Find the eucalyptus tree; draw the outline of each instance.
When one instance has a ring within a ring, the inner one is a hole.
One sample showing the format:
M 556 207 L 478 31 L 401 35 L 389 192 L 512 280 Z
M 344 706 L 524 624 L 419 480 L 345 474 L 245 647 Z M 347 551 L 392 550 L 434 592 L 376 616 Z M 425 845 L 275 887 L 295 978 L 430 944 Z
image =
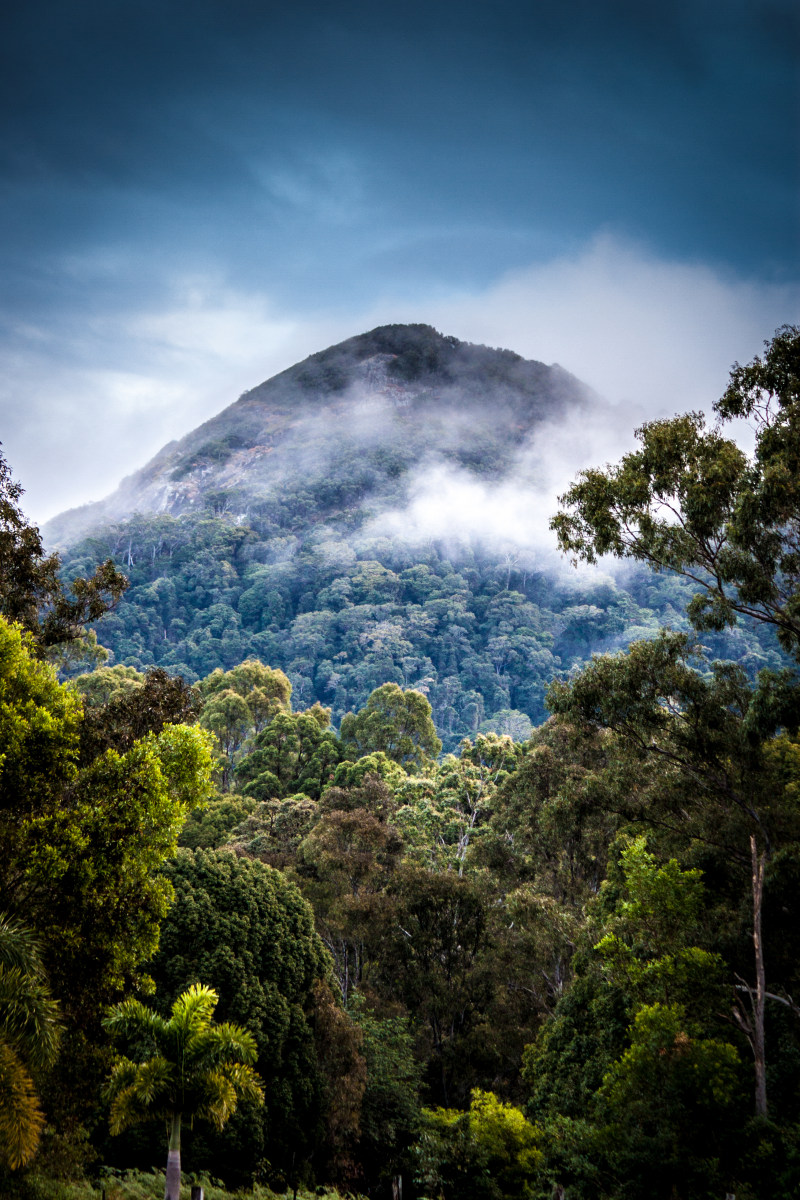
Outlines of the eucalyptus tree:
M 424 770 L 440 752 L 442 747 L 431 716 L 431 705 L 422 693 L 413 689 L 402 689 L 397 683 L 385 683 L 372 692 L 364 708 L 356 714 L 347 713 L 341 721 L 341 738 L 345 752 L 360 757 L 375 751 L 381 751 L 408 771 Z
M 105 1021 L 106 1028 L 143 1048 L 140 1062 L 122 1056 L 117 1063 L 105 1090 L 111 1102 L 110 1127 L 114 1135 L 131 1126 L 159 1116 L 167 1122 L 169 1141 L 164 1200 L 180 1200 L 180 1159 L 182 1123 L 185 1119 L 206 1118 L 219 1130 L 234 1113 L 241 1098 L 263 1104 L 264 1094 L 260 1079 L 251 1066 L 257 1054 L 254 1035 L 232 1023 L 214 1024 L 212 1019 L 219 997 L 213 989 L 198 983 L 191 986 L 174 1002 L 169 1020 L 131 998 L 116 1006 Z
M 719 424 L 708 430 L 702 414 L 692 413 L 647 423 L 636 431 L 641 448 L 624 456 L 618 465 L 584 470 L 560 500 L 563 509 L 550 521 L 563 550 L 589 563 L 606 554 L 639 560 L 659 571 L 674 571 L 688 578 L 698 588 L 687 613 L 698 629 L 718 630 L 744 616 L 771 627 L 788 653 L 800 658 L 800 409 L 800 327 L 784 326 L 748 366 L 734 365 L 727 390 L 714 407 Z M 741 418 L 755 427 L 755 449 L 750 458 L 723 430 L 724 425 Z
M 603 554 L 632 558 L 688 578 L 697 589 L 686 613 L 698 630 L 720 630 L 742 618 L 773 630 L 785 652 L 800 659 L 800 328 L 784 325 L 752 364 L 734 366 L 727 390 L 715 406 L 719 426 L 706 431 L 703 415 L 692 413 L 646 424 L 636 432 L 641 446 L 614 466 L 584 471 L 561 499 L 562 509 L 551 522 L 563 550 L 592 563 Z M 740 982 L 749 1000 L 749 1012 L 738 1006 L 739 1023 L 749 1039 L 755 1060 L 757 1113 L 767 1115 L 765 1032 L 766 973 L 762 929 L 763 885 L 791 807 L 786 802 L 797 779 L 776 781 L 774 768 L 782 756 L 775 736 L 800 726 L 800 689 L 796 673 L 762 671 L 755 690 L 744 672 L 730 664 L 715 664 L 710 673 L 686 638 L 672 634 L 615 658 L 597 659 L 571 684 L 555 684 L 550 693 L 550 709 L 590 727 L 613 729 L 638 757 L 661 760 L 689 786 L 673 815 L 694 811 L 696 827 L 709 842 L 729 839 L 751 874 L 755 982 Z M 755 425 L 755 451 L 750 457 L 722 432 L 722 425 L 743 417 Z

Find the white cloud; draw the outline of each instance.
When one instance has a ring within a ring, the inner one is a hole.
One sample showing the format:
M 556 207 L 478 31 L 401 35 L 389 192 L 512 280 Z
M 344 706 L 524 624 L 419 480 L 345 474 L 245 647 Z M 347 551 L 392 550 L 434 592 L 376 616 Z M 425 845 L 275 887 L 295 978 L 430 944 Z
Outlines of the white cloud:
M 447 325 L 447 332 L 468 340 L 511 348 L 524 356 L 562 365 L 612 402 L 624 407 L 632 405 L 654 416 L 708 407 L 723 392 L 732 362 L 749 360 L 780 325 L 800 318 L 800 288 L 757 283 L 726 276 L 705 265 L 665 261 L 632 244 L 601 235 L 580 253 L 507 274 L 480 295 L 462 295 L 436 307 L 436 323 Z
M 632 426 L 644 416 L 709 406 L 723 389 L 733 360 L 748 361 L 779 324 L 798 318 L 798 290 L 730 278 L 700 264 L 666 262 L 635 246 L 602 236 L 578 253 L 506 275 L 482 291 L 399 301 L 390 294 L 361 311 L 338 311 L 311 317 L 278 311 L 268 295 L 240 290 L 212 277 L 193 277 L 174 284 L 171 302 L 133 312 L 110 311 L 64 328 L 19 326 L 12 330 L 0 355 L 0 405 L 5 453 L 27 490 L 27 512 L 41 522 L 58 511 L 104 495 L 168 441 L 190 430 L 236 399 L 240 393 L 315 351 L 384 322 L 427 322 L 462 339 L 510 348 L 527 357 L 561 364 L 610 400 L 617 410 L 599 425 L 552 432 L 547 459 L 552 477 L 547 497 L 564 484 L 579 464 L 613 458 L 630 440 Z M 516 498 L 503 492 L 474 499 L 485 521 L 496 509 L 498 524 L 531 520 Z

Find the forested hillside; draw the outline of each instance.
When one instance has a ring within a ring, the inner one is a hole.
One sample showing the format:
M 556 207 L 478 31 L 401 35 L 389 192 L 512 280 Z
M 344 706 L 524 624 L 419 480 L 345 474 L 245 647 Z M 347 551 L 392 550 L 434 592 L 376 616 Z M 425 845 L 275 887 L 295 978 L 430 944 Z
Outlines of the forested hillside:
M 157 664 L 191 682 L 252 656 L 287 672 L 297 704 L 330 706 L 336 728 L 346 712 L 362 707 L 373 688 L 391 681 L 427 694 L 446 749 L 456 749 L 462 737 L 493 729 L 524 736 L 547 716 L 543 697 L 550 681 L 597 652 L 617 649 L 666 625 L 685 629 L 689 586 L 678 578 L 637 571 L 575 573 L 530 537 L 482 531 L 480 503 L 473 512 L 474 531 L 456 536 L 440 518 L 436 535 L 423 537 L 403 519 L 418 483 L 446 469 L 485 486 L 530 487 L 533 450 L 542 457 L 555 430 L 603 404 L 563 370 L 443 336 L 426 326 L 389 326 L 332 347 L 255 389 L 180 443 L 169 446 L 104 504 L 56 519 L 47 531 L 56 540 L 93 521 L 92 535 L 66 545 L 62 575 L 66 581 L 111 558 L 132 584 L 119 605 L 95 627 L 117 662 L 143 669 Z M 746 622 L 734 631 L 707 636 L 710 654 L 740 662 L 751 672 L 783 661 L 771 632 Z
M 792 1200 L 800 1189 L 800 686 L 800 505 L 800 330 L 786 326 L 751 365 L 734 368 L 711 430 L 696 413 L 646 425 L 618 464 L 579 473 L 552 524 L 563 550 L 590 563 L 606 553 L 630 566 L 624 586 L 584 578 L 578 587 L 475 549 L 405 560 L 406 548 L 355 539 L 303 526 L 289 554 L 270 561 L 270 531 L 203 512 L 132 519 L 75 549 L 66 573 L 96 564 L 110 543 L 133 580 L 128 592 L 112 561 L 67 588 L 19 506 L 20 489 L 0 464 L 0 814 L 4 847 L 0 943 L 0 1191 L 23 1200 L 72 1200 L 71 1187 L 179 1200 L 180 1170 L 270 1199 L 332 1187 L 347 1195 L 414 1200 L 595 1200 Z M 89 626 L 104 640 L 141 637 L 132 659 L 77 672 L 82 656 L 99 656 Z M 756 452 L 748 458 L 724 432 L 743 416 L 756 425 Z M 181 645 L 195 683 L 148 664 Z M 481 704 L 508 726 L 481 731 Z M 391 642 L 398 628 L 412 652 Z M 335 722 L 330 703 L 344 687 Z
M 217 668 L 229 669 L 249 656 L 283 669 L 291 679 L 296 704 L 330 706 L 336 727 L 345 713 L 362 707 L 373 688 L 390 681 L 423 691 L 430 698 L 437 728 L 448 749 L 480 730 L 524 731 L 546 719 L 545 692 L 551 680 L 597 652 L 618 649 L 667 625 L 684 630 L 691 586 L 676 577 L 629 570 L 617 583 L 607 572 L 572 579 L 567 572 L 537 569 L 534 555 L 525 569 L 513 551 L 500 558 L 484 547 L 416 545 L 397 540 L 352 538 L 329 528 L 279 535 L 208 514 L 198 516 L 134 518 L 102 531 L 65 554 L 64 578 L 84 573 L 110 557 L 132 582 L 118 607 L 96 624 L 98 638 L 114 653 L 114 661 L 144 669 L 157 664 L 194 682 Z M 751 672 L 783 662 L 774 634 L 746 623 L 736 630 L 704 635 L 713 656 L 740 661 Z

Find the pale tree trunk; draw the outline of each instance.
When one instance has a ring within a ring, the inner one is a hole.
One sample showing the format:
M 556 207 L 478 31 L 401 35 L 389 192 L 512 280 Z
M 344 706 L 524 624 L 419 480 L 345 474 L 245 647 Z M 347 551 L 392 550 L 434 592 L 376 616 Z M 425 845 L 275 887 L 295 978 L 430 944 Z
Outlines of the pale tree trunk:
M 180 1152 L 181 1128 L 181 1112 L 173 1113 L 170 1132 L 165 1188 L 165 1200 L 180 1200 L 181 1169 Z
M 756 1113 L 761 1116 L 767 1116 L 766 1064 L 765 1059 L 765 1031 L 764 1026 L 766 990 L 762 935 L 762 908 L 765 854 L 758 854 L 755 836 L 750 837 L 752 868 L 753 908 L 753 937 L 755 956 L 756 980 L 755 999 L 753 1007 L 753 1049 L 755 1064 L 755 1101 Z

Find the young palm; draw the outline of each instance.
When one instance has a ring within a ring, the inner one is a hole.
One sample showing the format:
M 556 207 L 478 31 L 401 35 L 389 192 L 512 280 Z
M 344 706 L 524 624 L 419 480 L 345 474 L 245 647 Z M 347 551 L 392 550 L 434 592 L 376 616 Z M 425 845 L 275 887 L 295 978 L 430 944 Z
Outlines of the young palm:
M 217 993 L 206 985 L 194 984 L 176 1000 L 168 1020 L 131 998 L 115 1007 L 105 1022 L 107 1028 L 133 1042 L 144 1051 L 140 1062 L 120 1058 L 107 1085 L 106 1096 L 111 1100 L 110 1129 L 115 1134 L 132 1125 L 160 1116 L 168 1122 L 169 1138 L 165 1200 L 179 1200 L 181 1124 L 184 1118 L 203 1117 L 220 1129 L 236 1109 L 239 1099 L 247 1098 L 263 1104 L 263 1091 L 260 1079 L 250 1065 L 256 1057 L 256 1042 L 249 1032 L 234 1024 L 213 1024 L 212 1020 L 218 999 Z
M 29 1161 L 35 1152 L 44 1121 L 31 1072 L 49 1065 L 54 1059 L 57 1049 L 59 1029 L 58 1006 L 50 995 L 37 941 L 30 931 L 7 916 L 0 914 L 0 1162 L 14 1169 Z

